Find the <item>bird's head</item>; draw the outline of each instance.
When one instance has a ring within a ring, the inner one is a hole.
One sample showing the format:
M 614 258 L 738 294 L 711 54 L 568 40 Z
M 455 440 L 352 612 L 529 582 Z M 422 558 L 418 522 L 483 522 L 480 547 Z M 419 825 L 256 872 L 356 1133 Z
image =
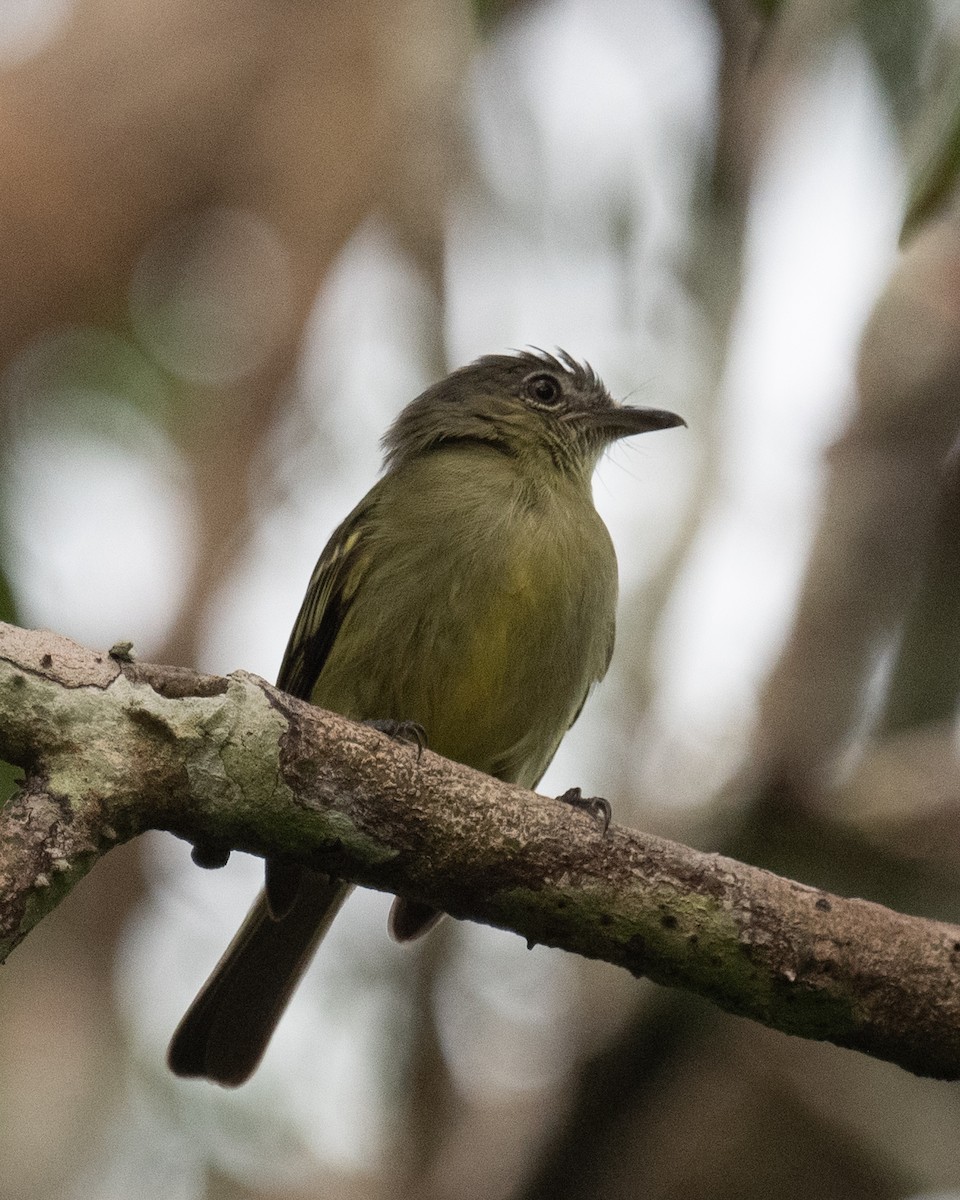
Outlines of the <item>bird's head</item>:
M 560 473 L 589 480 L 602 450 L 621 437 L 686 424 L 679 416 L 667 411 L 616 404 L 593 369 L 559 350 L 555 356 L 538 350 L 506 355 L 489 355 L 457 370 L 421 394 L 401 412 L 383 439 L 386 466 L 391 469 L 414 457 L 457 443 L 485 445 L 522 463 L 541 464 Z

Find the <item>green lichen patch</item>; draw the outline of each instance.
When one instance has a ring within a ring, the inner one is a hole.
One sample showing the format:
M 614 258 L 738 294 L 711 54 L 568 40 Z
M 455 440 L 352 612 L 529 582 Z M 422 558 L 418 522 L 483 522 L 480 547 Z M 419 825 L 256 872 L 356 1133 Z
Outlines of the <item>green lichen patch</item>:
M 712 898 L 673 891 L 645 892 L 629 898 L 598 886 L 584 888 L 582 881 L 577 889 L 511 889 L 496 896 L 494 920 L 522 931 L 530 944 L 560 945 L 583 955 L 616 963 L 634 973 L 668 986 L 683 986 L 712 1000 L 727 1011 L 752 1018 L 787 1032 L 820 1040 L 846 1041 L 858 1024 L 852 999 L 838 986 L 826 987 L 778 975 L 768 960 L 752 950 L 731 910 Z

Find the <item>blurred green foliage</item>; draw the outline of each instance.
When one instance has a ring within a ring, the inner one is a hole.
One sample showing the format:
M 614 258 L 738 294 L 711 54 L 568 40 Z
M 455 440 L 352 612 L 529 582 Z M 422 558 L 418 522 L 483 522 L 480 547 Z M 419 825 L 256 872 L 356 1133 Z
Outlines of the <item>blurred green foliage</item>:
M 921 128 L 917 135 L 909 199 L 900 240 L 905 240 L 935 215 L 948 201 L 955 188 L 960 170 L 960 64 L 951 64 L 935 97 L 920 121 Z
M 882 83 L 893 117 L 902 130 L 915 116 L 922 97 L 923 61 L 930 35 L 928 5 L 924 2 L 904 3 L 900 0 L 859 0 L 852 17 Z
M 478 30 L 483 34 L 491 33 L 503 17 L 512 10 L 521 6 L 523 0 L 473 0 L 472 7 L 474 22 Z
M 175 408 L 175 391 L 164 372 L 136 345 L 107 328 L 88 325 L 68 327 L 38 341 L 18 358 L 8 377 L 12 402 L 38 422 L 52 418 L 60 428 L 66 420 L 80 429 L 115 436 L 124 426 L 124 413 L 134 410 L 158 425 L 175 428 L 180 415 Z
M 0 562 L 0 620 L 9 623 L 16 623 L 16 614 L 12 591 Z

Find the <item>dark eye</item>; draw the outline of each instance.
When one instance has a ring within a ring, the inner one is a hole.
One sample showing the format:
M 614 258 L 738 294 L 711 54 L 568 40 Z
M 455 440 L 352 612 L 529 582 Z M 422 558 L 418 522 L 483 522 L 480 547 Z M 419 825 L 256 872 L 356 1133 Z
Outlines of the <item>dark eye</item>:
M 558 380 L 552 375 L 544 373 L 532 376 L 526 380 L 525 385 L 526 394 L 534 402 L 539 405 L 552 406 L 558 403 L 562 397 L 562 389 Z

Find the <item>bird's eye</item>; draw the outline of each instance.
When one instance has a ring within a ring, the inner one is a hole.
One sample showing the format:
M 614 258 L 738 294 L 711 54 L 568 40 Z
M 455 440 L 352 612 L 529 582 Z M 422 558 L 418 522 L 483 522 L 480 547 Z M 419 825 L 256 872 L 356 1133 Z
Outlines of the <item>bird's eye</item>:
M 540 373 L 532 376 L 525 381 L 525 389 L 528 396 L 536 405 L 549 406 L 555 405 L 562 399 L 562 389 L 558 380 L 552 374 Z

